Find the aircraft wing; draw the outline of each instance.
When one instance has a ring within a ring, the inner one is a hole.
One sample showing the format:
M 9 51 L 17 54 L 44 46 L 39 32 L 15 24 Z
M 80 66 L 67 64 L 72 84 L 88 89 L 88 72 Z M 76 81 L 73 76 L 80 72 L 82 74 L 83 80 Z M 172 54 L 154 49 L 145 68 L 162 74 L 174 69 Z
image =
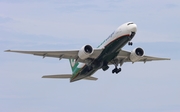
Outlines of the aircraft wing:
M 78 60 L 80 62 L 85 63 L 85 60 L 83 60 L 79 59 L 78 58 L 78 54 L 79 50 L 75 50 L 61 51 L 27 51 L 11 50 L 7 50 L 4 52 L 13 52 L 26 54 L 30 54 L 38 56 L 42 56 L 43 58 L 48 57 L 52 57 L 62 59 L 62 58 L 65 59 L 78 59 Z M 92 55 L 89 55 L 91 56 L 87 59 L 95 59 L 99 56 L 103 49 L 94 49 L 94 51 Z
M 131 52 L 123 50 L 121 50 L 117 56 L 116 58 L 119 62 L 121 66 L 124 62 L 131 62 L 130 58 L 129 57 L 131 53 Z M 139 61 L 135 61 L 138 62 L 144 62 L 144 63 L 148 61 L 152 61 L 165 60 L 170 60 L 170 58 L 162 58 L 158 57 L 148 56 L 145 55 L 141 57 Z M 112 61 L 108 64 L 114 64 L 114 62 Z

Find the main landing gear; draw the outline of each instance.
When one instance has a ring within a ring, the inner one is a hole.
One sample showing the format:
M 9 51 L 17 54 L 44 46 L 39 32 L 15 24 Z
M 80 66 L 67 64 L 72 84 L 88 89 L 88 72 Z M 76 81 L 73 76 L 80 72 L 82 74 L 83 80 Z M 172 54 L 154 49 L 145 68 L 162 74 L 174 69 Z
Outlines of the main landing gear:
M 115 67 L 112 71 L 113 75 L 114 73 L 119 74 L 117 73 L 121 72 L 121 68 L 118 68 L 118 60 L 114 60 Z
M 117 68 L 117 67 L 111 71 L 113 72 L 111 73 L 116 73 L 117 75 L 120 71 L 121 73 L 121 68 Z

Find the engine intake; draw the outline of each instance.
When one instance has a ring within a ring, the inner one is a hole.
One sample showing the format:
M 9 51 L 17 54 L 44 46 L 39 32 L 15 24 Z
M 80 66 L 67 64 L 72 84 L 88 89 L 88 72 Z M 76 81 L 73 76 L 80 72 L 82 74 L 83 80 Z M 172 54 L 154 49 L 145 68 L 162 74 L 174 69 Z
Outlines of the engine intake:
M 130 56 L 130 60 L 133 62 L 139 61 L 144 54 L 144 50 L 141 48 L 136 48 L 131 52 Z
M 79 50 L 78 54 L 79 58 L 83 60 L 89 58 L 87 57 L 91 57 L 90 56 L 94 51 L 94 49 L 89 45 L 85 45 Z

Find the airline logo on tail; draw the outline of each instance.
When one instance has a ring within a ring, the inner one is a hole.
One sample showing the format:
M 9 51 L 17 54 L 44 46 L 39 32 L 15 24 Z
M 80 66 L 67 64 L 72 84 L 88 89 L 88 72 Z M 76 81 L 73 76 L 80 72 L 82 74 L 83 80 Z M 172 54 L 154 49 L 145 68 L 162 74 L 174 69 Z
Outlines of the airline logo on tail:
M 71 67 L 74 67 L 76 62 L 75 59 L 70 59 Z
M 74 59 L 69 59 L 72 71 L 74 73 L 77 68 L 77 67 L 79 63 L 75 61 L 77 60 Z

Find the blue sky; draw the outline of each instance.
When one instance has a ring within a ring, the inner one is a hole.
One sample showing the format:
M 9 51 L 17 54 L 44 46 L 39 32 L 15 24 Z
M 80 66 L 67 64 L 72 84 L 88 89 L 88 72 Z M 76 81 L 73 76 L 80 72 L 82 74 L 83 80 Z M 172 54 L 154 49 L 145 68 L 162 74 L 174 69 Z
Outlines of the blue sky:
M 29 1 L 17 0 L 0 0 L 0 88 L 0 111 L 5 112 L 42 112 L 59 111 L 72 112 L 76 111 L 97 112 L 102 111 L 107 112 L 111 111 L 116 112 L 122 111 L 123 112 L 180 112 L 180 77 L 179 73 L 180 54 L 179 50 L 180 46 L 179 28 L 180 24 L 180 1 L 176 0 L 169 0 L 161 1 L 153 0 L 149 1 L 137 0 L 108 0 L 104 1 L 100 0 L 85 1 L 63 0 L 59 1 L 53 0 L 33 0 Z M 74 83 L 69 83 L 69 80 L 64 80 L 42 79 L 41 77 L 48 74 L 71 73 L 71 71 L 68 60 L 61 60 L 50 58 L 41 59 L 42 57 L 12 53 L 6 53 L 3 51 L 8 49 L 27 50 L 55 50 L 80 49 L 83 45 L 88 44 L 96 47 L 105 39 L 120 25 L 128 21 L 132 21 L 137 24 L 138 28 L 137 34 L 133 40 L 134 46 L 125 46 L 125 50 L 132 50 L 136 47 L 142 47 L 147 55 L 163 57 L 170 57 L 172 61 L 162 61 L 146 63 L 125 63 L 122 67 L 122 72 L 116 76 L 111 73 L 113 66 L 106 72 L 100 70 L 93 76 L 100 78 L 95 82 L 82 80 Z

